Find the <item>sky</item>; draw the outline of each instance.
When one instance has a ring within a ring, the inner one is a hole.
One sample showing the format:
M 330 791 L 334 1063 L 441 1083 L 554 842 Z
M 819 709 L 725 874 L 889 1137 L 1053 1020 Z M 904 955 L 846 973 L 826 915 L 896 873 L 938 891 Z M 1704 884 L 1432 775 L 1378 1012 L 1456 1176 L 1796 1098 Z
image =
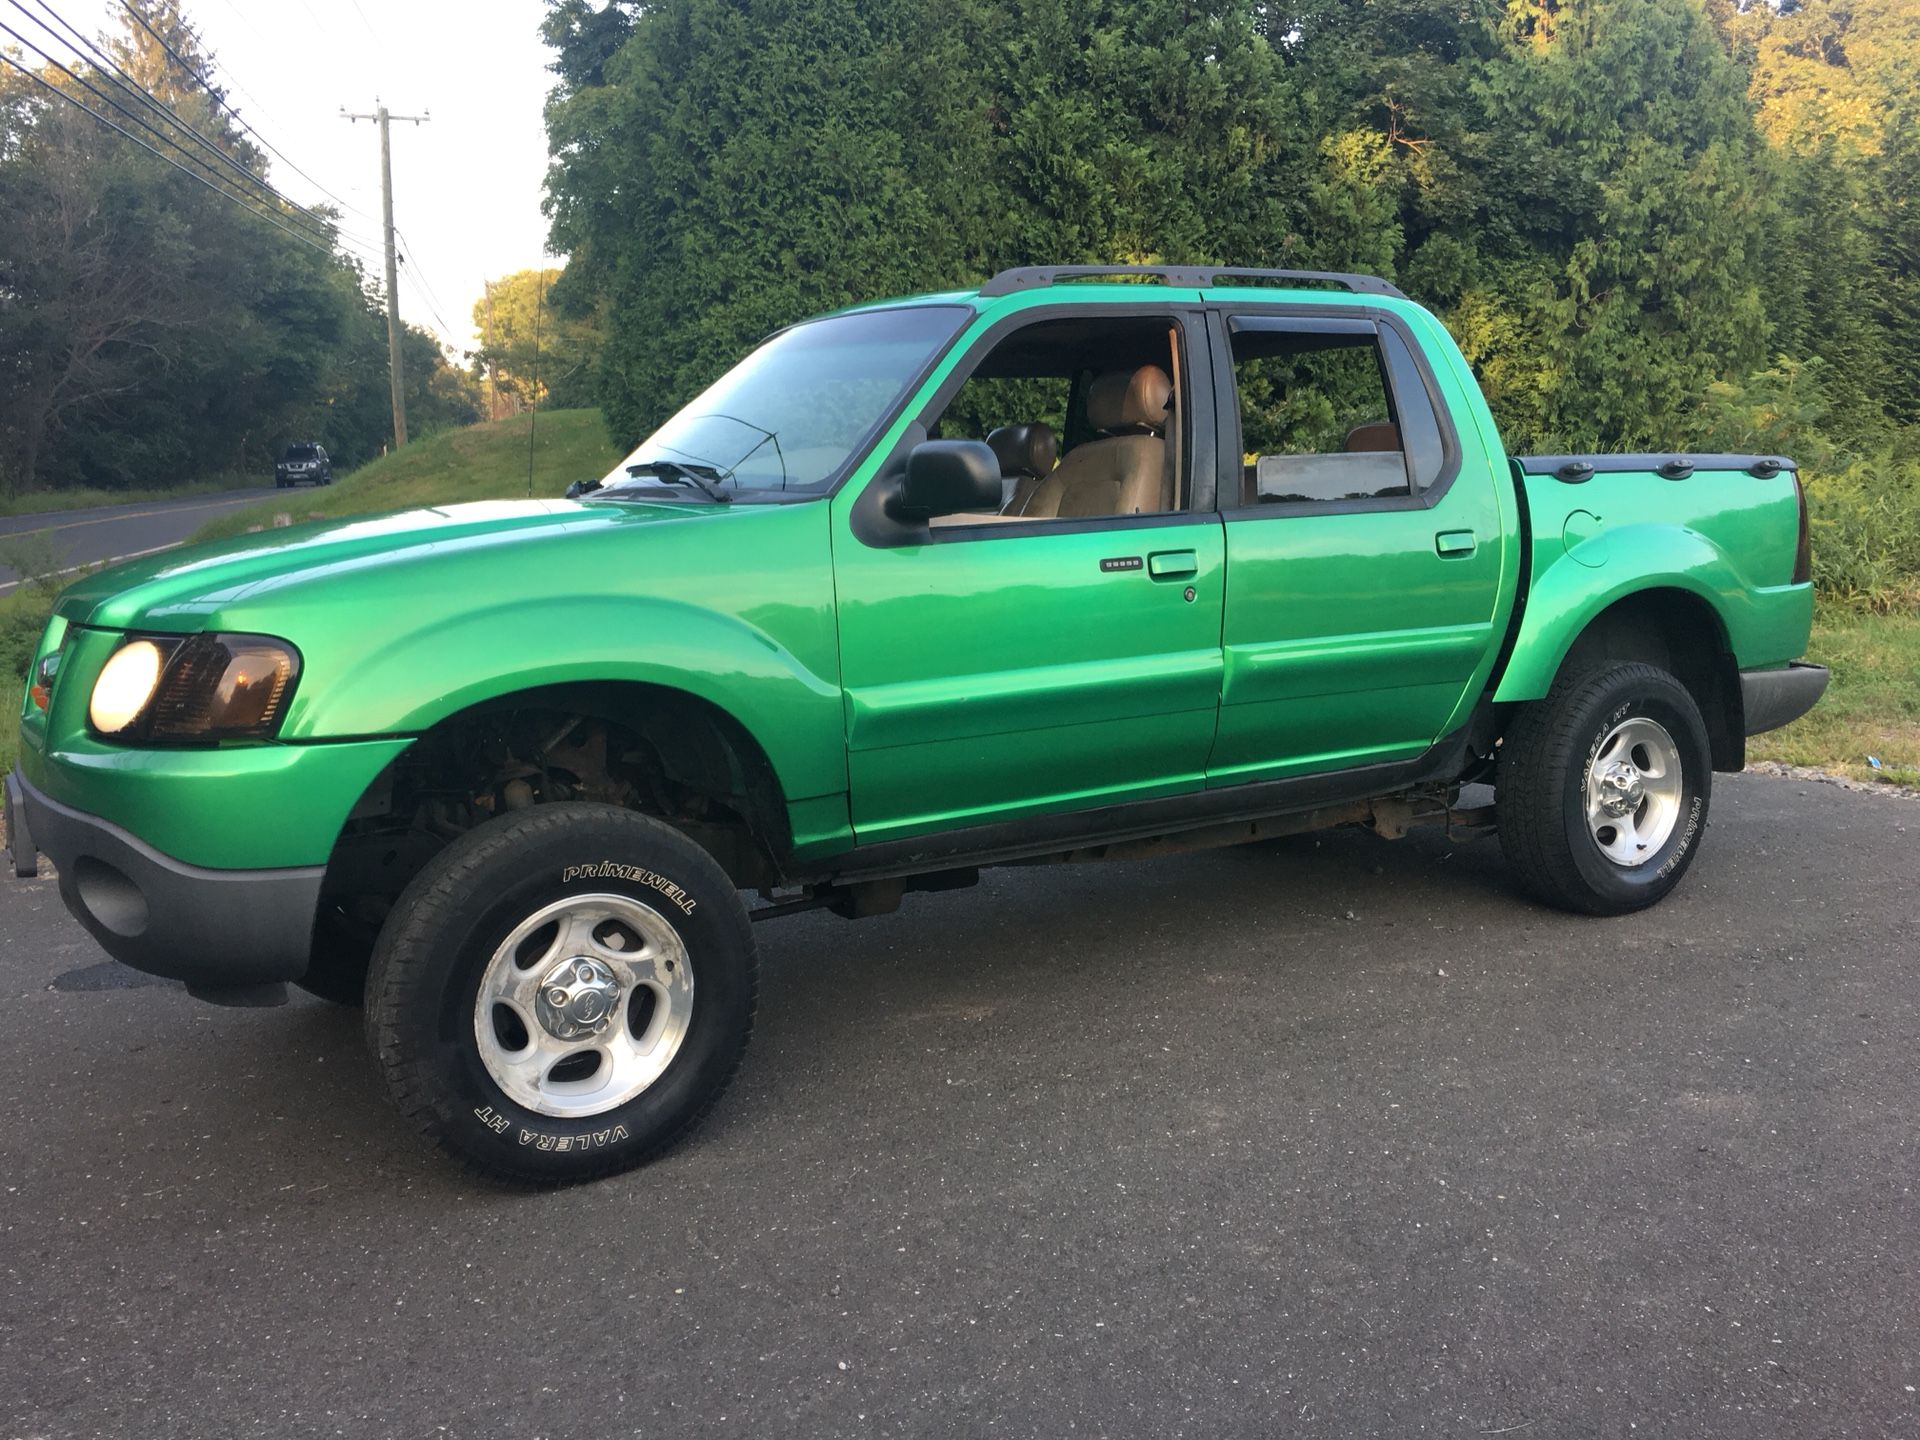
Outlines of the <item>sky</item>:
M 472 308 L 486 279 L 542 264 L 547 225 L 540 206 L 547 156 L 542 114 L 552 56 L 539 37 L 542 0 L 180 0 L 182 11 L 214 56 L 214 78 L 224 83 L 233 109 L 312 180 L 270 155 L 269 181 L 301 204 L 344 202 L 342 228 L 365 237 L 375 248 L 368 267 L 379 277 L 380 192 L 377 126 L 341 119 L 341 109 L 370 114 L 381 99 L 393 114 L 432 115 L 428 123 L 392 125 L 395 214 L 402 256 L 401 311 L 404 319 L 432 330 L 457 350 L 473 346 Z M 86 32 L 115 31 L 126 14 L 116 0 L 49 0 L 55 10 Z

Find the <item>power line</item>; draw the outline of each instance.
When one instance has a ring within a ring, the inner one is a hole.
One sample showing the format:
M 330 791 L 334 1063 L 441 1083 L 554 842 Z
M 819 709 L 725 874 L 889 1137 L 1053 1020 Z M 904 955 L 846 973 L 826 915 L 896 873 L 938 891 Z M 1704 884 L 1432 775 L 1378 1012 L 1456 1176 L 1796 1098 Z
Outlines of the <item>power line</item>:
M 64 28 L 101 68 L 100 77 L 111 86 L 104 73 L 109 70 L 123 82 L 126 88 L 169 126 L 184 132 L 210 154 L 274 200 L 292 207 L 303 221 L 321 235 L 348 237 L 370 250 L 375 243 L 363 236 L 353 236 L 336 225 L 331 231 L 312 219 L 302 208 L 168 107 L 97 47 L 44 0 L 37 0 L 43 10 Z M 132 115 L 82 77 L 60 65 L 64 71 L 98 97 L 141 124 L 144 129 L 191 156 L 171 136 L 139 116 Z M 34 22 L 44 33 L 58 38 L 51 26 L 28 11 L 22 0 L 12 0 L 15 9 Z M 56 66 L 60 63 L 36 46 L 36 52 Z M 208 162 L 192 156 L 202 166 Z
M 408 265 L 408 274 L 422 294 L 429 310 L 440 323 L 444 333 L 450 336 L 455 332 L 440 313 L 438 298 L 424 274 L 411 261 L 410 256 L 417 252 L 410 239 L 396 224 L 396 234 L 404 243 L 405 247 L 401 257 Z
M 0 22 L 0 32 L 8 35 L 51 67 L 56 69 L 99 101 L 191 161 L 204 166 L 207 162 L 140 116 L 129 110 L 117 100 L 77 73 L 39 45 L 29 40 L 4 22 Z M 249 200 L 258 199 L 250 192 L 242 191 Z M 18 0 L 14 0 L 16 7 L 24 10 Z M 201 171 L 192 171 L 197 176 Z
M 351 7 L 359 18 L 362 25 L 377 45 L 383 45 L 381 38 L 367 18 L 358 0 L 350 0 Z
M 221 96 L 212 82 L 204 73 L 195 69 L 147 20 L 130 0 L 120 0 L 123 6 L 133 18 L 189 76 L 198 82 L 212 101 L 229 115 L 247 133 L 296 173 L 337 203 L 367 218 L 373 218 L 327 188 L 298 166 L 242 118 Z M 205 43 L 189 28 L 197 43 Z
M 161 131 L 154 125 L 122 104 L 107 92 L 81 75 L 79 75 L 44 50 L 40 46 L 5 23 L 0 20 L 0 33 L 11 35 L 21 44 L 52 66 L 68 79 L 82 88 L 92 96 L 127 119 L 170 148 L 198 165 L 207 166 L 207 161 L 184 146 L 169 133 Z M 336 233 L 306 211 L 284 196 L 269 184 L 255 175 L 231 157 L 222 155 L 243 177 L 251 180 L 259 189 L 280 204 L 288 205 L 288 211 L 282 211 L 279 218 L 306 226 L 303 232 L 311 244 L 325 244 L 320 247 L 329 252 L 339 242 Z M 170 156 L 166 156 L 140 139 L 140 143 L 162 159 L 166 159 L 178 169 L 186 169 L 186 173 L 222 194 L 237 204 L 244 202 L 252 202 L 252 204 L 263 205 L 263 209 L 254 213 L 272 213 L 265 206 L 265 202 L 250 190 L 224 190 L 207 180 L 207 173 L 211 173 L 215 179 L 226 179 L 217 171 L 212 171 L 210 166 L 205 173 L 199 169 L 188 169 Z M 106 117 L 75 100 L 75 104 L 80 104 L 83 109 L 101 121 L 106 121 Z M 113 125 L 113 129 L 120 132 L 132 140 L 138 140 L 138 136 L 130 131 L 126 131 L 117 125 Z M 14 7 L 19 9 L 19 0 L 13 0 Z M 49 86 L 62 94 L 59 86 Z M 47 29 L 43 22 L 39 29 Z M 205 143 L 205 136 L 200 136 L 200 140 Z M 227 184 L 235 184 L 231 180 L 227 180 Z M 29 19 L 33 19 L 33 15 L 29 15 Z M 107 78 L 102 75 L 102 81 Z M 199 131 L 194 131 L 197 137 Z M 283 225 L 279 228 L 289 228 Z M 143 89 L 141 94 L 146 94 Z
M 218 195 L 231 201 L 248 214 L 280 230 L 300 242 L 329 255 L 334 253 L 333 247 L 319 243 L 303 232 L 292 229 L 249 202 L 249 198 L 217 186 L 200 172 L 186 167 L 118 125 L 104 115 L 93 110 L 77 98 L 53 84 L 5 51 L 0 51 L 0 59 L 34 82 L 167 164 L 187 175 Z
M 345 210 L 371 221 L 378 218 L 326 187 L 291 161 L 255 127 L 248 127 L 251 134 L 285 164 Z M 277 128 L 279 123 L 267 106 L 234 75 L 229 72 L 223 77 L 227 86 L 244 98 L 268 124 Z M 220 1 L 243 29 L 264 46 L 271 47 L 278 43 L 267 38 L 248 18 L 244 11 L 231 0 Z M 208 52 L 208 75 L 212 72 L 214 61 L 211 50 L 203 36 L 176 11 L 176 19 L 199 46 Z M 238 120 L 237 112 L 229 111 Z
M 410 281 L 416 294 L 428 311 L 439 324 L 443 337 L 452 336 L 455 332 L 440 313 L 422 277 L 407 263 L 405 254 L 401 253 L 397 258 L 404 267 L 401 274 Z M 450 345 L 455 342 L 449 338 L 444 341 Z

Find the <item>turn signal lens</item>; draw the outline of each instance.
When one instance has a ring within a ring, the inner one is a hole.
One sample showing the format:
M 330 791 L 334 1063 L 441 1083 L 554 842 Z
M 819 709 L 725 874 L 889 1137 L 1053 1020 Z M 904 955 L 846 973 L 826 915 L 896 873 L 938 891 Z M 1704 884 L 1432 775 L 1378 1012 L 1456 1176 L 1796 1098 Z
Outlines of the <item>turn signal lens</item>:
M 258 635 L 200 635 L 187 640 L 171 663 L 154 704 L 148 734 L 155 739 L 198 740 L 268 737 L 274 732 L 298 669 L 298 654 L 285 642 Z
M 104 735 L 115 735 L 127 730 L 141 716 L 159 684 L 164 656 L 159 646 L 150 640 L 138 639 L 121 646 L 108 660 L 95 683 L 89 705 L 89 718 L 95 730 Z

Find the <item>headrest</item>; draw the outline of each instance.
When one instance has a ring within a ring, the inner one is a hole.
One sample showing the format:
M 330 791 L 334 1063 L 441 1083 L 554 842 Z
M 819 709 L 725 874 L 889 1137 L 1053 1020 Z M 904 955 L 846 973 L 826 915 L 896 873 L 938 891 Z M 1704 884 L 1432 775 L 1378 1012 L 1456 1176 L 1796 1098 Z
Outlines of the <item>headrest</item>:
M 1361 425 L 1351 430 L 1346 436 L 1343 448 L 1345 452 L 1381 452 L 1398 451 L 1402 448 L 1397 425 L 1387 421 L 1380 421 Z
M 1107 372 L 1094 379 L 1088 391 L 1087 410 L 1089 422 L 1095 430 L 1106 432 L 1128 429 L 1147 429 L 1157 434 L 1164 429 L 1172 396 L 1172 385 L 1166 373 L 1156 365 L 1144 365 L 1135 370 Z
M 1053 470 L 1057 455 L 1057 438 L 1052 426 L 1037 422 L 1002 426 L 989 433 L 985 441 L 995 453 L 1003 476 L 1028 476 L 1042 479 Z

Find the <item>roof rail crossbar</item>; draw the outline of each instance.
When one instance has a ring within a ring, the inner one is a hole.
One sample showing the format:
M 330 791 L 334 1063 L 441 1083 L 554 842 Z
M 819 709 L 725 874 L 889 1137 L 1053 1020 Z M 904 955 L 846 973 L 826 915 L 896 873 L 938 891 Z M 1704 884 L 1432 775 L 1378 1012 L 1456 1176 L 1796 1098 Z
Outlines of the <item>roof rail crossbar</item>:
M 1154 276 L 1169 285 L 1182 288 L 1210 288 L 1235 280 L 1269 280 L 1333 284 L 1353 293 L 1405 298 L 1400 289 L 1377 277 L 1355 273 L 1214 266 L 1116 265 L 1021 266 L 997 273 L 977 291 L 986 299 L 1028 289 L 1048 287 L 1064 279 L 1113 275 Z

